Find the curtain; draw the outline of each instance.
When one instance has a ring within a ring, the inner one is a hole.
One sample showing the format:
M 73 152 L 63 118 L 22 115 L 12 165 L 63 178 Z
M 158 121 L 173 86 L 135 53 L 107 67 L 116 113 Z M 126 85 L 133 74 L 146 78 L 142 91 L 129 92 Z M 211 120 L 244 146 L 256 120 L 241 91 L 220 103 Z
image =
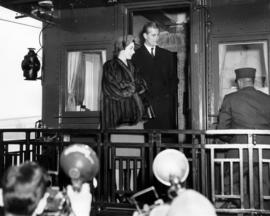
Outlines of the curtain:
M 100 94 L 100 83 L 102 67 L 101 54 L 99 53 L 91 53 L 85 56 L 86 63 L 86 73 L 85 77 L 87 85 L 85 87 L 85 91 L 84 104 L 87 106 L 85 107 L 89 109 L 92 111 L 98 111 L 100 108 L 99 104 Z
M 184 108 L 187 104 L 184 104 L 184 93 L 186 88 L 185 85 L 186 85 L 185 80 L 185 70 L 187 62 L 186 60 L 187 56 L 187 29 L 185 25 L 179 25 L 177 26 L 176 26 L 173 32 L 169 32 L 165 31 L 160 33 L 159 43 L 160 47 L 170 50 L 172 52 L 176 52 L 177 54 L 177 72 L 179 81 L 178 88 L 178 101 L 179 105 L 178 110 L 178 128 L 181 129 L 185 129 L 186 127 L 186 117 L 184 114 L 185 111 Z M 185 139 L 186 138 L 182 135 L 178 137 L 180 141 Z
M 219 49 L 219 106 L 221 105 L 224 95 L 228 94 L 237 90 L 235 82 L 235 75 L 234 71 L 236 68 L 247 67 L 251 67 L 256 68 L 256 74 L 255 87 L 259 90 L 264 91 L 262 92 L 268 93 L 268 84 L 266 87 L 267 82 L 264 80 L 268 80 L 267 73 L 268 75 L 267 61 L 265 61 L 267 54 L 267 41 L 255 41 L 254 42 L 220 43 L 218 47 Z
M 66 108 L 65 110 L 68 111 L 76 111 L 75 89 L 76 77 L 78 70 L 78 68 L 81 63 L 81 52 L 69 52 L 68 55 L 68 77 L 67 84 L 68 92 Z
M 84 106 L 83 102 L 85 97 L 85 82 L 86 78 L 85 59 L 85 54 L 83 53 L 82 52 L 81 57 L 80 64 L 78 66 L 76 76 L 75 84 L 74 91 L 75 89 L 75 94 L 76 106 L 80 105 L 80 108 L 83 104 Z

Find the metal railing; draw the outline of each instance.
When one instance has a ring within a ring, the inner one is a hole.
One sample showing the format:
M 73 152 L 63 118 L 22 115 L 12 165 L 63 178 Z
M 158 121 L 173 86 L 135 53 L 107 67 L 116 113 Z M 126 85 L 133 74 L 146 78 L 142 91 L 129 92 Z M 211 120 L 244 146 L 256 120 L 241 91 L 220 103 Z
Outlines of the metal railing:
M 98 187 L 94 191 L 94 201 L 98 211 L 114 208 L 121 210 L 133 210 L 134 206 L 129 204 L 128 199 L 132 194 L 151 185 L 155 185 L 160 193 L 166 193 L 160 187 L 152 172 L 152 163 L 155 156 L 164 149 L 173 148 L 184 152 L 188 159 L 190 166 L 190 173 L 186 183 L 186 188 L 192 188 L 206 195 L 215 205 L 217 212 L 235 214 L 270 214 L 270 179 L 270 145 L 255 143 L 256 134 L 262 134 L 270 136 L 270 131 L 264 130 L 210 130 L 206 131 L 186 130 L 113 130 L 61 129 L 0 129 L 0 154 L 4 156 L 0 160 L 0 175 L 9 166 L 29 160 L 37 161 L 46 168 L 53 177 L 53 182 L 61 187 L 67 184 L 68 180 L 61 171 L 59 167 L 59 156 L 65 146 L 75 143 L 84 143 L 90 146 L 96 151 L 101 163 L 100 171 L 97 177 Z M 244 144 L 226 144 L 217 142 L 219 135 L 243 134 L 248 137 L 248 142 Z
M 205 144 L 206 154 L 209 158 L 210 166 L 211 190 L 210 188 L 211 194 L 210 198 L 216 206 L 218 212 L 229 213 L 247 214 L 256 215 L 270 215 L 270 143 L 264 142 L 269 140 L 270 140 L 270 130 L 244 130 L 236 129 L 234 130 L 210 130 L 206 131 L 206 137 L 231 136 L 241 136 L 240 140 L 247 140 L 242 143 L 236 143 L 230 144 L 226 143 L 212 144 Z M 263 135 L 265 141 L 260 144 L 260 139 Z

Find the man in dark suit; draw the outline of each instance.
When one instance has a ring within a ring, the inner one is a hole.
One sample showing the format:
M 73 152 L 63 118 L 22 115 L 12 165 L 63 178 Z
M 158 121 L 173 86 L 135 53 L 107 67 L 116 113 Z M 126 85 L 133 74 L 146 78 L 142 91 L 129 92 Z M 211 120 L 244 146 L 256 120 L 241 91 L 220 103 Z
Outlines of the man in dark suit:
M 155 116 L 155 118 L 148 120 L 144 125 L 145 129 L 177 129 L 177 121 L 176 117 L 177 109 L 177 86 L 176 57 L 174 57 L 173 53 L 157 46 L 157 42 L 159 38 L 159 29 L 158 25 L 154 22 L 148 22 L 143 28 L 142 32 L 142 36 L 144 40 L 144 44 L 138 49 L 136 51 L 132 59 L 138 72 L 138 75 L 145 80 L 148 86 L 148 90 L 146 96 L 152 106 Z
M 219 116 L 218 129 L 270 129 L 270 95 L 264 93 L 254 88 L 255 75 L 256 69 L 252 68 L 240 68 L 235 70 L 236 76 L 236 81 L 239 90 L 237 92 L 231 93 L 225 96 L 220 110 Z M 245 148 L 243 156 L 244 188 L 244 206 L 245 208 L 249 207 L 249 203 L 248 180 L 249 176 L 248 161 L 248 153 Z M 254 154 L 253 160 L 254 176 L 254 188 L 255 208 L 259 208 L 259 203 L 258 162 L 258 155 Z M 222 136 L 220 140 L 230 143 L 248 143 L 248 139 L 247 135 L 231 135 L 229 136 Z M 239 192 L 240 188 L 239 175 L 239 166 L 233 168 L 234 184 L 234 190 Z M 256 144 L 270 144 L 270 136 L 264 135 L 256 135 Z M 225 193 L 230 193 L 229 187 L 230 169 L 224 168 L 225 176 Z M 224 156 L 227 158 L 239 158 L 239 151 L 232 149 L 225 152 Z M 269 180 L 265 182 L 265 180 L 270 178 L 265 176 L 266 172 L 264 170 L 263 175 L 264 182 L 263 183 L 264 189 L 269 189 Z M 263 152 L 264 157 L 270 157 L 269 152 Z
M 146 121 L 144 124 L 144 129 L 177 129 L 177 89 L 177 74 L 176 69 L 177 63 L 173 53 L 165 49 L 161 48 L 157 45 L 160 31 L 159 26 L 154 22 L 150 22 L 145 24 L 142 30 L 141 35 L 144 41 L 140 48 L 135 51 L 132 60 L 135 66 L 137 75 L 141 78 L 145 80 L 148 88 L 147 89 L 142 97 L 145 102 L 149 104 L 153 111 L 150 115 L 148 113 Z M 177 142 L 178 137 L 174 134 L 162 134 L 161 139 L 163 143 Z M 166 187 L 157 181 L 153 184 L 160 190 L 159 191 L 162 198 L 164 194 L 167 195 L 167 187 Z M 152 181 L 145 184 L 153 185 Z

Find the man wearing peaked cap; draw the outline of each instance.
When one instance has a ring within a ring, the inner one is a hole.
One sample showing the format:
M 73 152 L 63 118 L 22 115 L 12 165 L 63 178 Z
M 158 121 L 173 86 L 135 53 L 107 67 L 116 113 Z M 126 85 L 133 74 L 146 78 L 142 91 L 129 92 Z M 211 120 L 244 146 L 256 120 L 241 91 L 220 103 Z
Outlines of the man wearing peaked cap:
M 253 78 L 254 80 L 255 76 L 256 70 L 255 68 L 238 68 L 240 69 L 235 69 L 236 79 L 245 78 Z
M 237 88 L 238 86 L 238 91 L 229 94 L 224 97 L 219 113 L 217 129 L 270 129 L 270 96 L 254 88 L 256 68 L 246 68 L 241 68 L 235 69 Z M 220 137 L 221 140 L 230 143 L 248 143 L 247 135 L 232 135 L 230 136 L 224 136 Z M 256 144 L 270 144 L 270 136 L 262 135 L 256 135 Z M 244 181 L 247 181 L 248 177 L 248 172 L 247 159 L 247 152 L 244 155 Z M 239 157 L 238 151 L 234 150 L 229 150 L 225 153 L 225 157 Z M 255 205 L 257 204 L 259 191 L 258 187 L 255 186 L 254 197 L 255 195 Z M 239 180 L 235 180 L 239 182 L 234 182 L 234 186 L 238 187 L 239 192 L 240 185 Z M 258 167 L 254 167 L 254 179 L 256 181 L 257 177 L 256 176 L 257 172 L 255 171 Z M 248 201 L 245 200 L 244 207 L 249 207 Z M 236 172 L 240 170 L 234 170 L 234 176 Z M 228 177 L 230 175 L 228 169 Z M 248 195 L 244 197 L 248 199 Z M 248 190 L 244 188 L 245 192 Z M 225 172 L 226 175 L 226 169 Z M 269 188 L 269 182 L 268 185 Z
M 237 88 L 238 86 L 238 91 L 229 94 L 224 97 L 222 105 L 220 111 L 219 116 L 218 129 L 270 129 L 270 96 L 254 88 L 256 68 L 246 68 L 241 68 L 235 69 Z M 232 143 L 247 143 L 247 139 L 242 136 L 235 136 L 233 137 L 228 137 L 226 141 Z M 257 143 L 261 142 L 266 143 L 270 143 L 270 137 L 264 137 L 264 140 L 258 140 L 257 138 Z

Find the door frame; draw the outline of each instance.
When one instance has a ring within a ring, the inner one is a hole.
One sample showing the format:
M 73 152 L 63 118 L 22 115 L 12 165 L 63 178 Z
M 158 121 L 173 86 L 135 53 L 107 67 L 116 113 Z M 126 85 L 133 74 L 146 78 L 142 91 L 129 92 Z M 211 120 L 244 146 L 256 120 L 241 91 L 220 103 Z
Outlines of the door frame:
M 207 75 L 207 120 L 208 118 L 207 125 L 207 129 L 215 129 L 218 120 L 219 104 L 219 86 L 220 88 L 219 79 L 219 52 L 218 45 L 221 43 L 229 43 L 262 41 L 267 41 L 268 73 L 269 78 L 269 74 L 270 51 L 269 46 L 270 48 L 270 35 L 265 33 L 266 34 L 248 34 L 232 35 L 234 36 L 228 35 L 216 36 L 211 39 L 211 47 L 210 54 L 209 71 Z M 269 85 L 269 79 L 268 80 L 268 87 Z
M 121 17 L 121 16 L 117 19 L 124 21 L 117 27 L 122 27 L 123 31 L 122 34 L 127 34 L 129 28 L 128 24 L 130 19 L 129 15 L 131 11 L 145 10 L 162 8 L 179 7 L 190 7 L 190 43 L 188 70 L 189 72 L 187 80 L 188 80 L 188 88 L 189 96 L 188 94 L 189 114 L 188 112 L 189 119 L 188 119 L 190 127 L 189 129 L 196 129 L 201 130 L 206 128 L 206 105 L 205 84 L 206 52 L 205 32 L 206 27 L 205 22 L 205 10 L 195 9 L 193 1 L 183 1 L 175 0 L 173 1 L 162 1 L 139 3 L 127 4 L 123 4 L 123 7 L 120 8 L 125 16 Z

